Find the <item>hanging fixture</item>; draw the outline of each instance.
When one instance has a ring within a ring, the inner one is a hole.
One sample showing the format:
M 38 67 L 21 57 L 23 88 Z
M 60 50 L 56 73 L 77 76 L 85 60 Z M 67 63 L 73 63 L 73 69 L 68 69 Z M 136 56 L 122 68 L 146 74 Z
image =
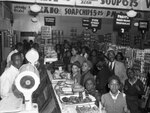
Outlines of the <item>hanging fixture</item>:
M 133 9 L 129 10 L 127 13 L 126 11 L 127 16 L 132 18 L 136 16 L 137 14 L 138 13 L 134 10 Z
M 32 17 L 31 20 L 34 24 L 35 23 L 39 20 L 35 17 Z
M 34 4 L 30 6 L 30 10 L 35 13 L 36 13 L 40 12 L 41 8 L 41 6 L 37 4 L 36 0 L 35 1 L 35 3 Z
M 30 6 L 30 10 L 35 13 L 36 13 L 40 12 L 41 8 L 38 4 L 33 4 L 35 5 Z

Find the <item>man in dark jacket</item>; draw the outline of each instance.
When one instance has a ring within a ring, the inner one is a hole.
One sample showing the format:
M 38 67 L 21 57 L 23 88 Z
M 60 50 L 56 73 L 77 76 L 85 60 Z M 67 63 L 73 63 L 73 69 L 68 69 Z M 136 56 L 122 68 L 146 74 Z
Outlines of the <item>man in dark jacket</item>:
M 99 58 L 99 62 L 97 64 L 98 72 L 96 78 L 96 87 L 98 91 L 99 91 L 101 95 L 107 93 L 109 91 L 108 86 L 107 82 L 108 84 L 108 79 L 109 79 L 111 75 L 112 77 L 112 74 L 107 65 L 106 64 L 104 57 L 100 57 L 102 58 Z

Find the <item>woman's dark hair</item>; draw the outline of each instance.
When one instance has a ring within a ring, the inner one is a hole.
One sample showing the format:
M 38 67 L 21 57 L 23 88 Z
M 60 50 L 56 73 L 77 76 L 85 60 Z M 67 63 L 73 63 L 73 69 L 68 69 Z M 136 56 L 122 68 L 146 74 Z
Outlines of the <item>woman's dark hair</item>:
M 117 56 L 120 55 L 121 56 L 121 60 L 124 60 L 124 57 L 122 52 L 118 52 L 115 57 L 116 60 L 117 58 Z
M 120 85 L 121 83 L 120 78 L 118 76 L 114 75 L 112 76 L 108 79 L 108 83 L 109 85 L 112 80 L 117 80 Z
M 90 53 L 90 51 L 89 47 L 85 46 L 84 46 L 81 48 L 86 50 L 85 51 L 86 53 Z
M 127 73 L 130 69 L 134 74 L 135 72 L 134 68 L 127 68 L 126 71 Z
M 95 52 L 97 56 L 98 54 L 98 50 L 96 49 L 92 49 L 90 53 L 90 56 L 92 56 L 92 53 Z
M 79 47 L 75 46 L 73 46 L 72 49 L 74 48 L 77 52 L 78 55 L 79 53 Z
M 85 88 L 86 86 L 86 85 L 89 80 L 92 81 L 93 84 L 96 85 L 94 78 L 89 78 L 85 81 L 84 86 Z

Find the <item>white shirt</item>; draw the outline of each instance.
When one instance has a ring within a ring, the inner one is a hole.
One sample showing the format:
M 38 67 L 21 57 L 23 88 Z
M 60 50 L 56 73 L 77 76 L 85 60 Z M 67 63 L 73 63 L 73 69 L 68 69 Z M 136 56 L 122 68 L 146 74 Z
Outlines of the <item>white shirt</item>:
M 115 61 L 111 62 L 109 62 L 109 66 L 110 68 L 110 64 L 111 66 L 112 71 L 115 65 Z M 112 66 L 111 64 L 112 62 Z
M 5 70 L 2 74 L 0 78 L 0 95 L 2 99 L 5 97 L 6 97 L 10 94 L 8 93 L 12 93 L 12 86 L 15 80 L 15 79 L 19 73 L 19 70 L 15 67 L 12 65 L 10 67 Z
M 128 82 L 129 82 L 131 86 L 135 84 L 137 82 L 137 78 L 132 82 L 129 78 Z
M 13 54 L 18 52 L 18 50 L 16 49 L 12 51 L 11 51 L 7 57 L 7 66 L 8 68 L 11 64 L 11 57 Z
M 84 53 L 80 54 L 82 56 L 86 58 L 87 60 L 88 58 L 88 54 L 87 53 L 83 54 Z
M 110 92 L 112 91 L 109 92 L 113 100 L 116 100 L 117 98 L 120 93 L 120 91 L 118 91 L 116 95 L 114 95 Z

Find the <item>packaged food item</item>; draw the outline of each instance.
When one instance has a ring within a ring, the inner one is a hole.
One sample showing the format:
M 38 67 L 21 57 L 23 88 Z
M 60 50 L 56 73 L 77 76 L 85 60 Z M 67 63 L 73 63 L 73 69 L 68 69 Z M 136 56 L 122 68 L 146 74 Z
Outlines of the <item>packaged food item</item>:
M 65 83 L 71 85 L 75 84 L 74 83 L 74 81 L 70 79 L 67 79 Z
M 86 89 L 84 87 L 78 84 L 75 84 L 73 87 L 73 92 L 82 92 Z
M 77 113 L 100 113 L 99 110 L 100 109 L 96 106 L 91 107 L 93 106 L 77 106 L 76 109 Z

